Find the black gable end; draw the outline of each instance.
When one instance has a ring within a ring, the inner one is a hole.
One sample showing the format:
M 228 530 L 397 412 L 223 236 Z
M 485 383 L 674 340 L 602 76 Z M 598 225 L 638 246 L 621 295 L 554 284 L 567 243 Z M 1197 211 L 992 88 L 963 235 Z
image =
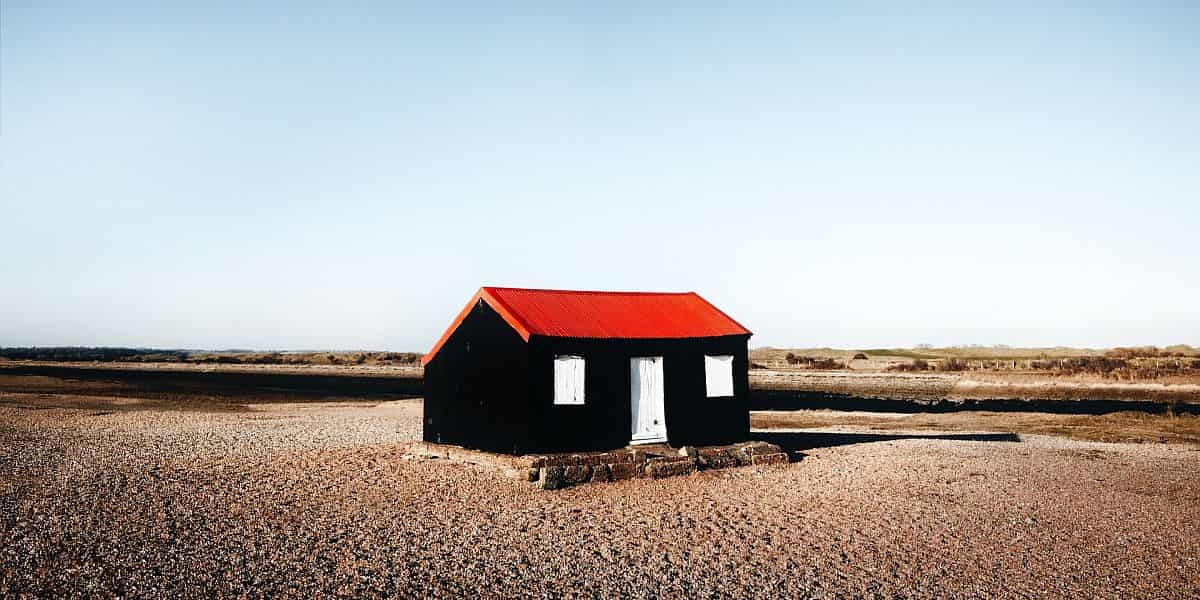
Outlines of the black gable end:
M 479 300 L 449 337 L 438 353 L 425 367 L 425 391 L 423 440 L 505 452 L 521 448 L 528 429 L 528 366 L 526 341 L 486 302 Z

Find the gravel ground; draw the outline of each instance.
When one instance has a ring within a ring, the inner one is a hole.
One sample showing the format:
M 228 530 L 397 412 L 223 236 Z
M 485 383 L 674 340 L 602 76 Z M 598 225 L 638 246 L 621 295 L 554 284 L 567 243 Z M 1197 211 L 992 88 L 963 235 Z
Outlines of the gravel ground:
M 823 440 L 800 461 L 783 467 L 748 467 L 662 480 L 634 480 L 544 493 L 477 467 L 443 461 L 403 459 L 405 447 L 420 433 L 420 402 L 190 406 L 187 411 L 125 399 L 0 393 L 0 596 L 421 596 L 896 597 L 1123 597 L 1188 598 L 1200 597 L 1200 453 L 1192 446 L 1105 444 L 1031 435 L 1015 443 L 929 439 L 927 431 L 871 443 L 837 443 L 839 429 L 791 433 L 798 442 Z

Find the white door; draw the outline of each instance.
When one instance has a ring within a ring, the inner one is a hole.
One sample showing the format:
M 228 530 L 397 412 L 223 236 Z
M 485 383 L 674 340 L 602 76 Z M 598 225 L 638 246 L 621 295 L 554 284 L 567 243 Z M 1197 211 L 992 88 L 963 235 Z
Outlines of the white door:
M 667 440 L 664 405 L 663 364 L 663 357 L 637 357 L 631 359 L 631 398 L 632 422 L 632 443 L 663 442 Z

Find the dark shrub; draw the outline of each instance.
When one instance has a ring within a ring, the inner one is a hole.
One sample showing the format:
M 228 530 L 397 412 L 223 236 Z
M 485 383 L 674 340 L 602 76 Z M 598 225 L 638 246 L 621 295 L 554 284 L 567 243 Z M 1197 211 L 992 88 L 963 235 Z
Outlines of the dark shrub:
M 930 367 L 928 362 L 923 359 L 916 359 L 910 363 L 903 363 L 892 365 L 888 367 L 889 371 L 907 372 L 920 371 L 927 371 Z

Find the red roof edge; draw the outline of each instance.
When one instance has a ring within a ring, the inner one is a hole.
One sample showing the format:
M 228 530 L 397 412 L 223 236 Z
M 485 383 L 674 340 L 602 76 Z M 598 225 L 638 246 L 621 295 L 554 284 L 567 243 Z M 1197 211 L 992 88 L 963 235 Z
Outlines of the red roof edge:
M 706 299 L 695 291 L 687 292 L 694 296 L 709 306 L 715 311 L 720 314 L 743 330 L 745 335 L 753 335 L 753 333 L 746 327 L 723 311 L 718 307 Z
M 480 288 L 450 324 L 428 353 L 423 356 L 421 363 L 423 368 L 431 361 L 469 314 L 477 302 L 482 299 L 486 302 L 527 342 L 530 337 L 530 333 L 526 325 L 517 318 L 510 308 L 491 293 L 489 288 L 485 286 Z

